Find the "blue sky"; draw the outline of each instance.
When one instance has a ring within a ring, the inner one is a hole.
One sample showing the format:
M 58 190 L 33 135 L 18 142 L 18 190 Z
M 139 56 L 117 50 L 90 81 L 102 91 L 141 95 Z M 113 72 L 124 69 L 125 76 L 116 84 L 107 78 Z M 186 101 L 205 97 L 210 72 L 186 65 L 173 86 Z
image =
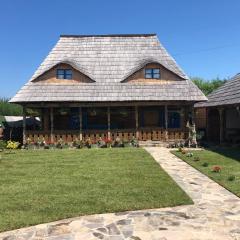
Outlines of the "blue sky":
M 43 0 L 39 1 L 31 0 L 1 1 L 0 26 L 0 97 L 11 97 L 30 77 L 57 41 L 60 34 L 87 34 L 132 33 L 157 33 L 161 42 L 174 57 L 178 63 L 189 76 L 198 76 L 208 79 L 218 77 L 223 78 L 232 76 L 240 71 L 240 0 L 203 0 L 199 1 L 191 0 L 154 0 L 150 1 L 136 0 L 90 0 L 86 1 L 76 0 Z

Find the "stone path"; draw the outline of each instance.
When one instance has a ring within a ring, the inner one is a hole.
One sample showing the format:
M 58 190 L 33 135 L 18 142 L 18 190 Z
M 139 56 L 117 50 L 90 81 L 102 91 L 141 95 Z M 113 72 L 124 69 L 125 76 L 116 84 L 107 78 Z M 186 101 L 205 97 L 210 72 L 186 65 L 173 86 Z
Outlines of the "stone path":
M 146 148 L 163 168 L 187 193 L 194 200 L 194 205 L 157 209 L 110 214 L 105 214 L 86 216 L 50 223 L 4 233 L 0 234 L 0 240 L 91 240 L 95 239 L 114 240 L 217 240 L 240 240 L 240 199 L 217 184 L 187 164 L 171 154 L 167 148 Z

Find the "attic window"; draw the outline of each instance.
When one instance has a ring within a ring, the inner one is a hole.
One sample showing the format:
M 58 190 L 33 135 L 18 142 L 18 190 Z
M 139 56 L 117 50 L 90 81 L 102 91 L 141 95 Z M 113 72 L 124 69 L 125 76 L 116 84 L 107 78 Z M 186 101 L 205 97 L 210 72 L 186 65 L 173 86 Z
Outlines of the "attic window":
M 72 70 L 70 69 L 57 69 L 57 79 L 66 79 L 71 80 L 72 78 Z
M 160 79 L 160 69 L 156 68 L 146 68 L 145 71 L 145 78 L 148 79 Z

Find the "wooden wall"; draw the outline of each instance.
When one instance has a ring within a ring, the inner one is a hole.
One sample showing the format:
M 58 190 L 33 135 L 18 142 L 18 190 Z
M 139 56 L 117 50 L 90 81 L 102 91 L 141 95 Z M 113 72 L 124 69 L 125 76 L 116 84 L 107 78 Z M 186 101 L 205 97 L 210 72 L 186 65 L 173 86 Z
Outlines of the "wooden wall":
M 199 129 L 206 129 L 206 125 L 207 117 L 206 108 L 198 108 L 196 109 L 195 110 L 195 120 L 196 128 Z
M 149 64 L 148 64 L 143 68 L 133 74 L 124 81 L 125 82 L 131 82 L 144 83 L 149 82 L 147 83 L 162 84 L 167 82 L 165 81 L 178 81 L 183 79 L 181 78 L 161 65 L 156 63 L 151 63 Z M 145 68 L 159 68 L 160 70 L 160 75 L 161 75 L 160 79 L 145 79 Z
M 56 83 L 67 84 L 71 83 L 72 84 L 81 82 L 84 83 L 90 83 L 94 81 L 90 79 L 90 78 L 83 74 L 78 71 L 69 65 L 67 64 L 58 64 L 45 73 L 34 80 L 34 82 L 39 82 L 39 81 L 47 83 Z M 57 69 L 71 69 L 73 74 L 73 79 L 71 80 L 57 79 L 56 77 Z

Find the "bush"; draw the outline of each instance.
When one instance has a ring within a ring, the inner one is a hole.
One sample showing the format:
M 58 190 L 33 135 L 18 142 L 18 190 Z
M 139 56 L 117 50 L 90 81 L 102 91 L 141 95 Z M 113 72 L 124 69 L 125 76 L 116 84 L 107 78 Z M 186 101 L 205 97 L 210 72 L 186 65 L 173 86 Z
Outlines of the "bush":
M 89 138 L 85 141 L 85 145 L 87 148 L 91 148 L 92 142 L 90 138 Z
M 230 175 L 228 178 L 228 181 L 233 181 L 237 178 L 233 175 Z
M 186 154 L 188 152 L 184 149 L 182 149 L 181 153 L 184 154 Z
M 194 161 L 200 161 L 200 157 L 196 156 L 195 158 L 194 156 Z
M 204 167 L 208 167 L 210 165 L 206 162 L 205 162 L 201 165 Z
M 188 157 L 193 157 L 193 153 L 190 152 L 185 155 Z
M 130 142 L 130 145 L 134 147 L 139 147 L 139 143 L 137 139 L 136 139 L 134 136 Z
M 0 140 L 0 149 L 3 150 L 6 148 L 7 144 L 7 142 L 3 140 Z

